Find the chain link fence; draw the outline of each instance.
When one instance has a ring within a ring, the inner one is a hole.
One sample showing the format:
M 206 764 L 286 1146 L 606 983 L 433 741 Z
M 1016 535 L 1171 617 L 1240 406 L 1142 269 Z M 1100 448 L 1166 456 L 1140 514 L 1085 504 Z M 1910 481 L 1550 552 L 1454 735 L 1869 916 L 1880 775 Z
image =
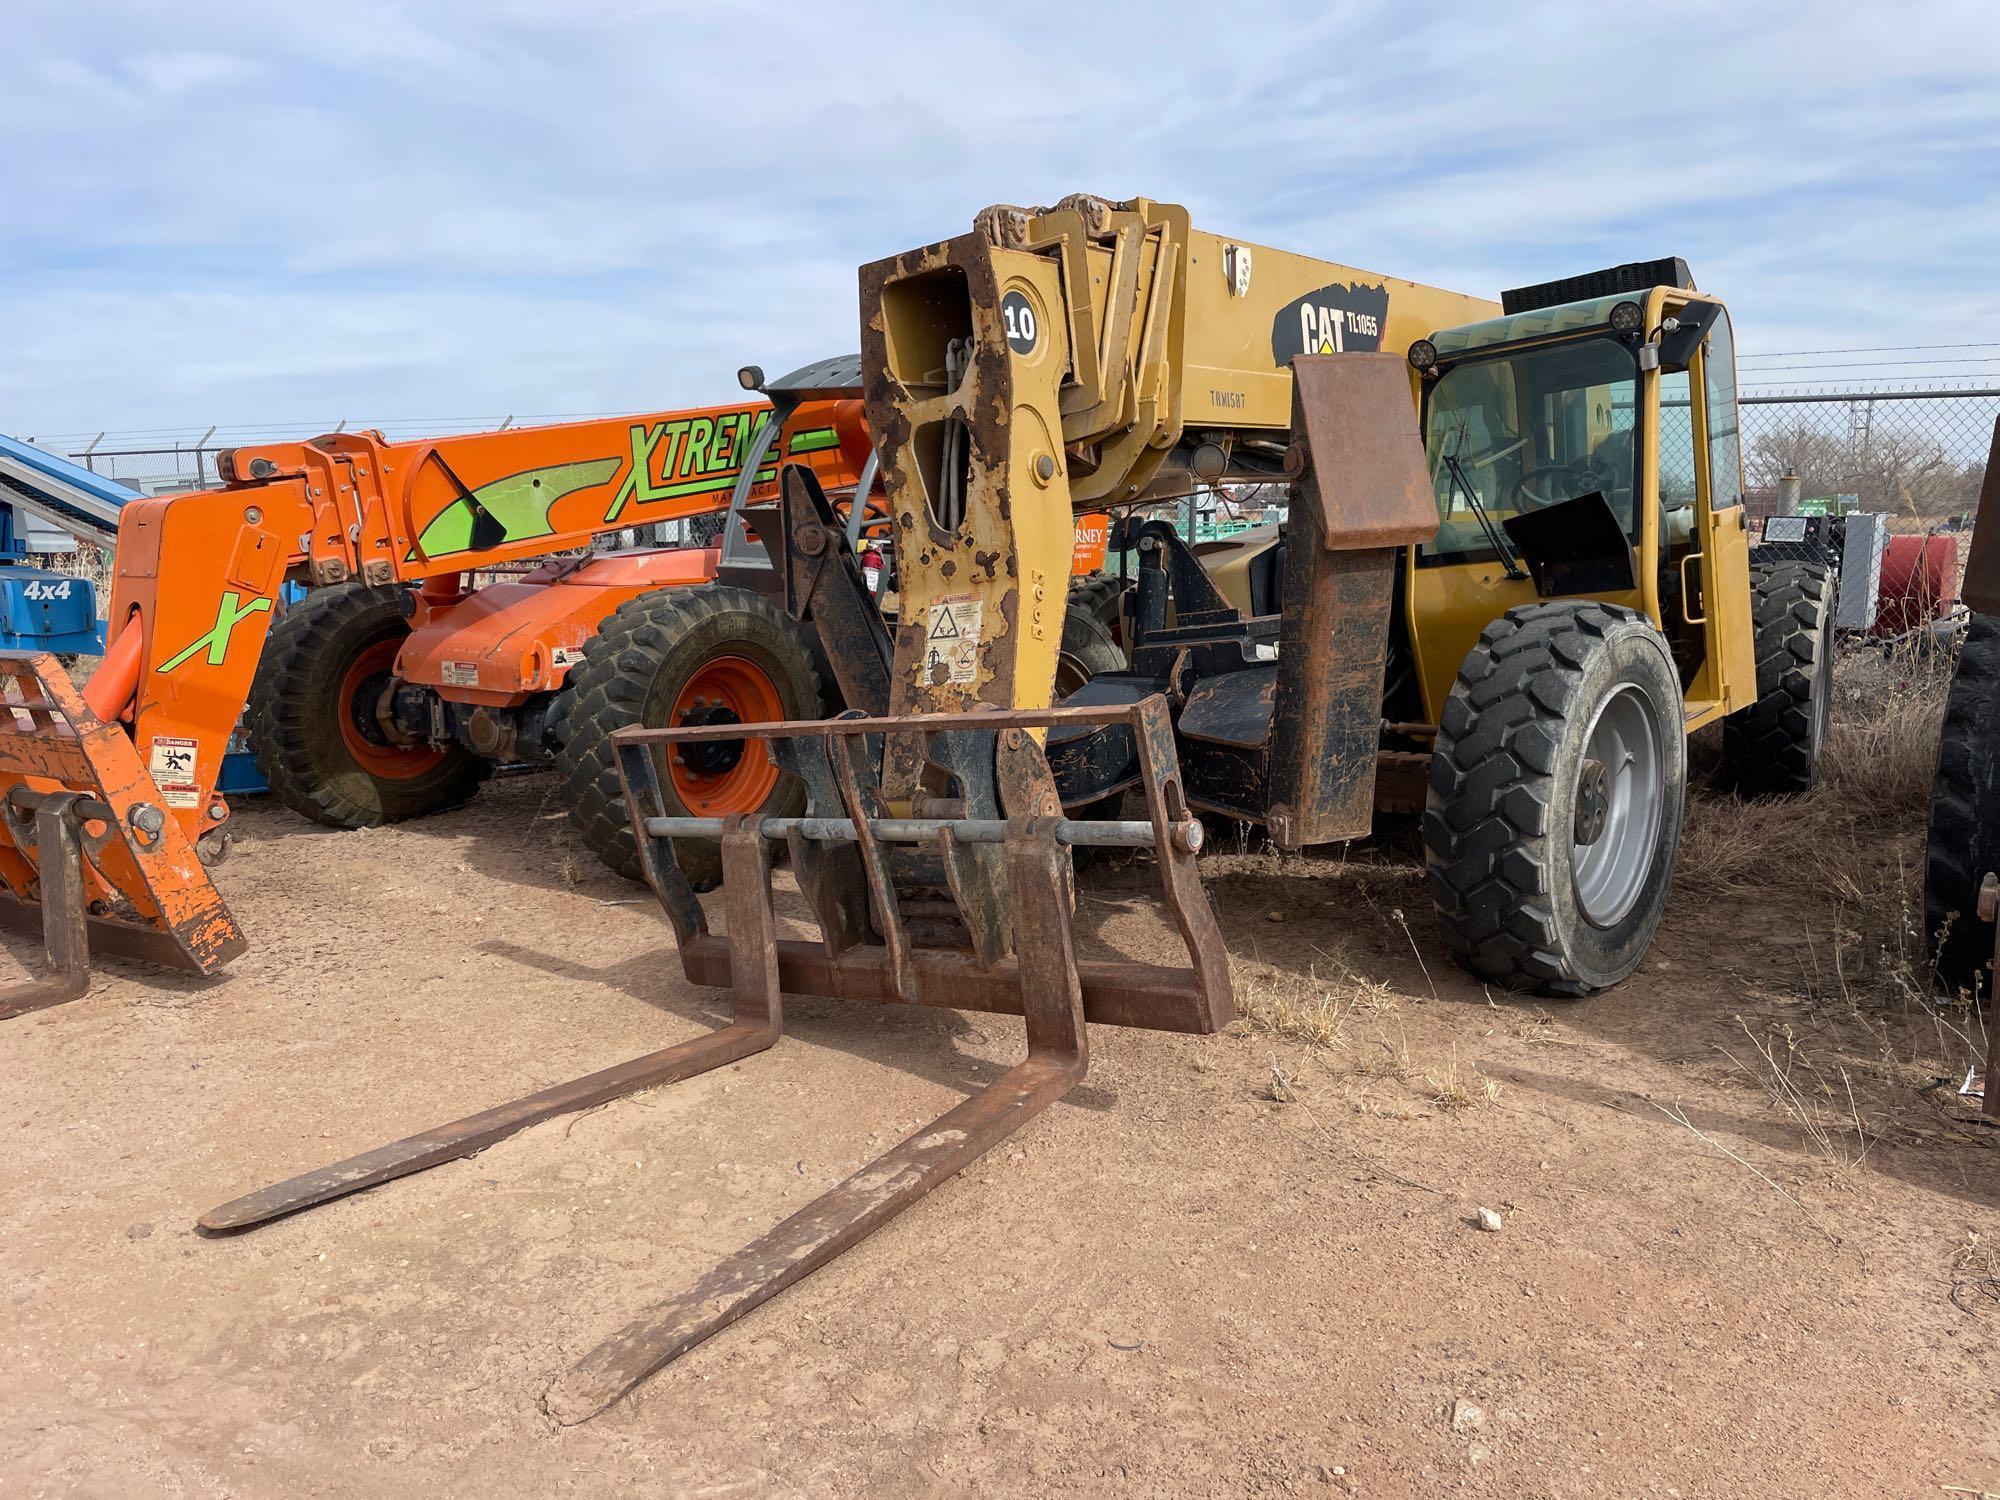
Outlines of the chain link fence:
M 1777 507 L 1781 479 L 1797 476 L 1802 511 L 1858 510 L 1884 513 L 1895 532 L 1943 531 L 1968 527 L 1976 506 L 2000 410 L 2000 387 L 1925 392 L 1872 391 L 1743 396 L 1740 403 L 1747 505 L 1753 517 L 1769 516 Z
M 1884 512 L 1933 530 L 1965 517 L 1975 505 L 2000 405 L 2000 387 L 1923 391 L 1872 389 L 1746 394 L 1740 398 L 1743 459 L 1750 512 L 1761 517 L 1775 506 L 1779 478 L 1796 473 L 1807 501 L 1853 496 L 1848 508 Z M 43 439 L 40 444 L 110 478 L 150 493 L 215 484 L 217 452 L 250 439 L 224 435 L 235 430 L 214 427 L 146 442 L 107 432 L 88 442 Z M 454 427 L 494 429 L 505 424 L 497 418 L 489 423 L 453 422 Z
M 1781 481 L 1796 476 L 1798 509 L 1809 513 L 1878 512 L 1887 516 L 1891 534 L 1954 532 L 1970 527 L 2000 410 L 2000 386 L 1918 391 L 1875 388 L 1747 394 L 1740 397 L 1741 445 L 1748 510 L 1755 534 L 1780 507 Z M 165 493 L 219 483 L 215 462 L 221 449 L 250 438 L 248 429 L 217 427 L 168 435 L 99 433 L 94 439 L 44 439 L 41 445 L 144 493 Z M 1199 517 L 1213 529 L 1228 530 L 1243 522 L 1238 504 Z M 1684 394 L 1663 413 L 1663 424 L 1688 423 Z M 483 423 L 460 419 L 445 425 L 458 429 L 498 428 L 515 422 L 513 417 Z M 1662 484 L 1692 488 L 1691 473 L 1666 475 Z M 1678 446 L 1665 431 L 1667 452 L 1691 445 L 1691 434 Z M 642 539 L 669 542 L 685 540 L 676 526 L 674 536 Z
M 1973 387 L 1930 391 L 1874 390 L 1745 395 L 1740 401 L 1746 503 L 1754 540 L 1767 540 L 1766 556 L 1796 547 L 1801 555 L 1859 558 L 1831 518 L 1854 512 L 1881 514 L 1887 536 L 1874 580 L 1882 606 L 1875 629 L 1892 632 L 1921 625 L 1945 601 L 1957 598 L 2000 407 L 2000 387 Z M 1783 511 L 1830 518 L 1828 522 L 1777 519 Z

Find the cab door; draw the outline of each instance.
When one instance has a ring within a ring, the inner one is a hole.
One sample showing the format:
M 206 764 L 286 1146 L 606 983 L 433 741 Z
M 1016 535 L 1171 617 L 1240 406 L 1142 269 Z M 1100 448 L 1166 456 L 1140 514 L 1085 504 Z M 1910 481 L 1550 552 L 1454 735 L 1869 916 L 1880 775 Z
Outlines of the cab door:
M 1700 540 L 1700 607 L 1705 619 L 1706 661 L 1702 696 L 1714 701 L 1717 715 L 1737 711 L 1757 698 L 1754 618 L 1752 612 L 1733 338 L 1727 310 L 1713 302 L 1714 318 L 1690 368 L 1690 395 L 1699 473 L 1697 523 Z

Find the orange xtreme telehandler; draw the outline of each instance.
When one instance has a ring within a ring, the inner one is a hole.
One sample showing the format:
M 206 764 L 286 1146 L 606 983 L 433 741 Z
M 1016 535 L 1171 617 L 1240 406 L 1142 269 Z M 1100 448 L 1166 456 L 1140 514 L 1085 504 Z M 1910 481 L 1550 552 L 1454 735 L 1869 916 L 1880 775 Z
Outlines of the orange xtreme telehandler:
M 873 465 L 858 403 L 780 399 L 392 444 L 371 431 L 231 451 L 221 458 L 222 487 L 131 502 L 122 513 L 105 660 L 80 694 L 50 657 L 8 659 L 0 731 L 0 915 L 45 931 L 55 974 L 0 1000 L 1 1015 L 80 994 L 90 946 L 210 973 L 245 945 L 206 868 L 227 854 L 230 809 L 216 787 L 224 755 L 241 718 L 274 794 L 320 823 L 359 828 L 452 806 L 470 796 L 498 761 L 550 759 L 560 713 L 599 633 L 687 633 L 667 604 L 717 577 L 722 549 L 712 546 L 549 558 L 612 531 L 699 516 L 771 489 L 780 458 L 801 460 L 847 494 Z M 757 592 L 730 588 L 704 601 L 745 651 L 683 672 L 686 701 L 655 717 L 721 723 L 733 709 L 759 719 L 778 703 L 821 711 L 802 636 Z M 709 785 L 758 806 L 755 757 L 742 757 Z M 587 783 L 591 749 L 580 735 L 571 779 Z M 474 573 L 510 564 L 530 570 L 477 583 Z M 284 608 L 286 582 L 306 585 L 303 602 Z
M 220 488 L 130 502 L 122 514 L 105 661 L 80 694 L 50 657 L 0 661 L 0 922 L 44 931 L 55 974 L 0 998 L 0 1019 L 83 993 L 90 946 L 209 973 L 244 949 L 243 937 L 206 871 L 228 852 L 230 810 L 217 778 L 240 719 L 273 794 L 312 820 L 347 829 L 396 821 L 463 803 L 499 763 L 553 763 L 579 836 L 616 871 L 639 877 L 608 734 L 624 725 L 711 725 L 816 716 L 832 708 L 815 638 L 786 614 L 768 555 L 739 517 L 773 496 L 780 463 L 805 462 L 842 504 L 851 538 L 881 529 L 881 506 L 851 500 L 872 490 L 875 464 L 858 394 L 857 359 L 829 359 L 768 384 L 752 366 L 739 377 L 760 398 L 723 406 L 393 443 L 366 431 L 226 452 Z M 675 760 L 667 779 L 690 815 L 784 810 L 797 793 L 758 742 L 735 742 Z M 607 533 L 706 516 L 729 510 L 718 545 L 579 553 Z M 1101 517 L 1079 524 L 1079 567 L 1102 561 Z M 1107 641 L 1084 640 L 1084 670 L 1105 668 Z M 693 844 L 683 852 L 698 875 L 715 853 Z M 287 582 L 305 585 L 303 602 L 284 606 Z

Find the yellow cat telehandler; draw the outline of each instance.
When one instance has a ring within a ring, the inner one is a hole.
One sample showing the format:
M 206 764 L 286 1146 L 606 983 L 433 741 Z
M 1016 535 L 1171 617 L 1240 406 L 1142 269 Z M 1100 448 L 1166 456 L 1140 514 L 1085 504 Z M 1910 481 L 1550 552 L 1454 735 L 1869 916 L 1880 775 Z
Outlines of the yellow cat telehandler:
M 785 993 L 1020 1014 L 1026 1059 L 603 1344 L 549 1389 L 546 1408 L 564 1423 L 589 1418 L 641 1379 L 856 1242 L 1074 1087 L 1087 1068 L 1086 1022 L 1212 1033 L 1234 1015 L 1227 956 L 1195 867 L 1207 814 L 1262 824 L 1284 850 L 1363 836 L 1378 809 L 1421 812 L 1437 912 L 1454 954 L 1480 977 L 1563 996 L 1592 992 L 1632 972 L 1660 920 L 1681 826 L 1686 733 L 1719 723 L 1733 775 L 1751 792 L 1803 789 L 1823 739 L 1830 600 L 1823 576 L 1798 566 L 1754 574 L 1746 559 L 1730 321 L 1676 261 L 1640 264 L 1520 290 L 1494 303 L 1195 231 L 1182 208 L 1075 196 L 1050 209 L 989 208 L 967 233 L 861 269 L 862 395 L 891 504 L 901 612 L 886 626 L 811 470 L 791 465 L 756 523 L 784 578 L 788 611 L 813 621 L 853 713 L 834 721 L 619 731 L 617 752 L 644 871 L 676 932 L 687 978 L 731 990 L 735 1020 L 722 1030 L 237 1200 L 203 1218 L 210 1230 L 237 1230 L 475 1150 L 535 1120 L 717 1067 L 775 1042 Z M 1053 701 L 1076 511 L 1140 506 L 1239 481 L 1290 486 L 1283 531 L 1204 554 L 1164 523 L 1129 514 L 1122 529 L 1137 572 L 1115 602 L 1129 667 Z M 1151 850 L 1184 959 L 1078 949 L 1072 849 Z M 711 741 L 757 739 L 806 792 L 799 816 L 688 818 L 666 800 L 671 759 Z M 715 932 L 674 858 L 675 838 L 720 839 L 726 931 Z M 780 938 L 769 870 L 785 847 L 817 936 Z

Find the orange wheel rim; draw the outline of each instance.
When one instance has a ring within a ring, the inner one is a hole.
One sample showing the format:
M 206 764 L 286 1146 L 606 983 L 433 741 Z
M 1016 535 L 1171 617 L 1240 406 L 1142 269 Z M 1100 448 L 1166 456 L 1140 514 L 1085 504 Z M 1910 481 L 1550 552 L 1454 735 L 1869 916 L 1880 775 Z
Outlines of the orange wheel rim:
M 442 761 L 444 753 L 427 745 L 399 746 L 371 738 L 363 727 L 364 720 L 373 725 L 376 697 L 392 674 L 400 641 L 394 636 L 364 648 L 349 665 L 342 678 L 336 708 L 343 745 L 358 766 L 380 780 L 410 780 L 431 770 Z
M 763 806 L 777 785 L 779 772 L 762 740 L 684 742 L 672 748 L 667 771 L 676 796 L 691 815 L 707 817 L 753 812 Z M 762 667 L 741 657 L 726 656 L 704 663 L 684 682 L 668 717 L 668 727 L 773 722 L 785 716 L 776 684 Z

